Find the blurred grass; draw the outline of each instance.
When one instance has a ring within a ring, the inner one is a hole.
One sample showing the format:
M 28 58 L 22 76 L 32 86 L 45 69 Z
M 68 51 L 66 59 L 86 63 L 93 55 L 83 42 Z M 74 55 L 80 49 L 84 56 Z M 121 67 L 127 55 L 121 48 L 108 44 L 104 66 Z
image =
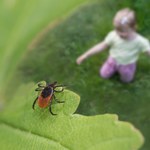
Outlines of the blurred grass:
M 48 23 L 60 17 L 63 17 L 74 8 L 84 1 L 85 0 L 72 0 L 74 1 L 67 0 L 63 0 L 63 4 L 61 1 L 57 0 L 53 1 L 54 0 L 42 0 L 44 1 L 36 0 L 27 1 L 15 0 L 3 0 L 1 1 L 0 2 L 0 22 L 1 26 L 0 31 L 1 34 L 0 39 L 1 43 L 0 44 L 0 82 L 1 83 L 0 87 L 0 91 L 2 94 L 2 90 L 6 87 L 4 87 L 9 81 L 10 80 L 12 75 L 23 55 L 27 47 L 27 46 L 30 42 L 36 35 L 39 31 L 43 29 Z
M 39 41 L 38 45 L 27 53 L 20 65 L 15 75 L 14 80 L 17 78 L 17 80 L 22 82 L 33 81 L 37 82 L 41 80 L 46 80 L 51 82 L 56 80 L 61 83 L 67 84 L 69 88 L 78 93 L 81 97 L 81 101 L 78 112 L 83 114 L 90 115 L 108 113 L 113 113 L 118 114 L 120 119 L 132 122 L 135 126 L 141 130 L 146 140 L 145 144 L 142 150 L 149 150 L 150 146 L 150 132 L 149 128 L 150 122 L 150 105 L 148 102 L 150 95 L 149 91 L 150 87 L 150 58 L 142 54 L 138 63 L 137 73 L 134 82 L 130 84 L 123 84 L 119 81 L 119 77 L 115 76 L 109 80 L 105 80 L 99 77 L 99 68 L 107 57 L 108 55 L 108 51 L 92 57 L 85 61 L 81 66 L 77 66 L 75 62 L 77 57 L 89 48 L 103 39 L 108 32 L 112 29 L 112 19 L 117 10 L 127 6 L 136 10 L 137 14 L 137 19 L 139 23 L 138 31 L 145 36 L 149 38 L 150 30 L 148 27 L 149 20 L 148 15 L 150 11 L 147 6 L 150 6 L 150 2 L 147 0 L 143 2 L 139 0 L 133 2 L 132 0 L 118 2 L 111 0 L 107 0 L 103 2 L 99 1 L 85 5 L 79 9 L 68 18 L 51 30 L 46 35 L 43 39 Z

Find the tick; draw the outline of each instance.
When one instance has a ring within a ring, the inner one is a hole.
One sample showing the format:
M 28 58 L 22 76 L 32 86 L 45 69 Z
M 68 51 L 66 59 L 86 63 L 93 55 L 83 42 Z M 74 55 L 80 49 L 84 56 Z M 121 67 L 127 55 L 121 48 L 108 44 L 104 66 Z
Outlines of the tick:
M 38 84 L 38 88 L 37 88 L 34 90 L 40 92 L 37 97 L 34 101 L 32 106 L 33 110 L 37 101 L 39 107 L 42 108 L 43 108 L 49 107 L 49 111 L 52 115 L 56 115 L 58 114 L 54 114 L 52 111 L 51 106 L 53 99 L 57 102 L 60 103 L 64 103 L 64 101 L 60 101 L 56 98 L 55 93 L 55 92 L 58 93 L 63 92 L 65 86 L 63 85 L 58 85 L 57 82 L 53 82 L 55 83 L 47 84 L 45 86 L 40 83 Z M 57 90 L 55 89 L 59 87 L 63 88 L 61 90 Z

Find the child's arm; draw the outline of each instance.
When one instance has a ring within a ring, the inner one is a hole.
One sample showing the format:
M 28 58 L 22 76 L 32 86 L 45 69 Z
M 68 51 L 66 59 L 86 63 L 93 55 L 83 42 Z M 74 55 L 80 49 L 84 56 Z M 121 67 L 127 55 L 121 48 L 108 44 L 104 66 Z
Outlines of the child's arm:
M 78 63 L 76 64 L 81 64 L 85 59 L 93 55 L 102 51 L 108 47 L 108 46 L 104 41 L 96 45 L 90 49 L 86 52 L 82 54 L 82 55 L 78 57 L 76 61 Z
M 150 57 L 150 49 L 147 53 Z

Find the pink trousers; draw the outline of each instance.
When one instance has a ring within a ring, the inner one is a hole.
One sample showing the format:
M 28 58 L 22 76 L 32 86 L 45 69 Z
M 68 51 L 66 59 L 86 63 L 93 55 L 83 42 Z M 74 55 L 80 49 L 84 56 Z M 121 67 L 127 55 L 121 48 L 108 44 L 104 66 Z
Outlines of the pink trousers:
M 107 79 L 113 76 L 116 72 L 119 73 L 121 81 L 125 82 L 126 83 L 131 82 L 134 78 L 135 73 L 136 69 L 136 63 L 134 63 L 126 65 L 117 65 L 116 61 L 113 58 L 109 57 L 100 69 L 100 73 L 101 77 L 105 78 L 106 79 Z

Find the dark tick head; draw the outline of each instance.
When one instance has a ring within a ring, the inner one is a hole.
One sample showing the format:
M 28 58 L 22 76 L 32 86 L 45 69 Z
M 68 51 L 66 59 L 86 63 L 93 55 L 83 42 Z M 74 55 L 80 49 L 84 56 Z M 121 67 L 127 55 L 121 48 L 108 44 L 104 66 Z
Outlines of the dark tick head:
M 51 95 L 53 91 L 53 89 L 49 86 L 48 86 L 44 88 L 41 94 L 42 97 L 45 98 Z

